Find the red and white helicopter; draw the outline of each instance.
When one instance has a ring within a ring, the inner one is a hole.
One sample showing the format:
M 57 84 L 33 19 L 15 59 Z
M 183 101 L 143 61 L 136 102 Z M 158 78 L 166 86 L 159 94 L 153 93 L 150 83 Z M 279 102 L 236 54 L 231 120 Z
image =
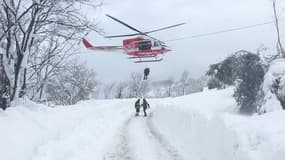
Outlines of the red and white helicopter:
M 90 44 L 87 40 L 83 38 L 83 42 L 84 46 L 88 49 L 100 51 L 115 51 L 124 53 L 130 56 L 129 59 L 138 59 L 134 62 L 136 63 L 147 62 L 158 62 L 164 60 L 158 55 L 162 55 L 170 51 L 171 51 L 167 45 L 164 42 L 157 39 L 148 35 L 150 33 L 151 33 L 175 27 L 186 24 L 182 23 L 165 27 L 150 31 L 146 32 L 142 32 L 131 26 L 123 22 L 116 18 L 109 15 L 105 15 L 112 19 L 120 23 L 138 33 L 122 35 L 109 36 L 105 36 L 105 38 L 112 38 L 123 37 L 136 36 L 138 37 L 123 40 L 123 46 L 94 46 Z

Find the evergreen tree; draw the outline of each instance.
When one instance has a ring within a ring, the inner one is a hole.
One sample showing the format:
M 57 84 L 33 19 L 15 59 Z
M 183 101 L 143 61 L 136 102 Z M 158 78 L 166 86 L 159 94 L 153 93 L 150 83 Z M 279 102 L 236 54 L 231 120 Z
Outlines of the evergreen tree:
M 257 108 L 259 104 L 258 103 L 262 97 L 260 97 L 260 87 L 263 82 L 265 73 L 262 65 L 260 62 L 260 58 L 256 55 L 248 52 L 247 54 L 242 55 L 239 59 L 241 63 L 241 64 L 237 73 L 237 76 L 239 80 L 239 82 L 237 86 L 235 91 L 234 96 L 240 108 L 239 109 L 241 113 L 250 114 L 256 111 Z
M 234 85 L 234 83 L 236 79 L 236 74 L 239 67 L 239 62 L 238 64 L 239 55 L 238 57 L 235 53 L 234 55 L 227 57 L 226 59 L 219 63 L 211 65 L 209 70 L 207 71 L 206 75 L 210 76 L 211 77 L 208 83 L 208 87 L 209 89 L 216 88 L 223 88 L 226 86 L 230 85 Z
M 221 62 L 210 66 L 210 68 L 207 73 L 208 76 L 212 76 L 208 83 L 208 89 L 217 88 L 223 88 L 228 85 L 235 85 L 236 83 L 236 88 L 234 93 L 234 97 L 239 107 L 240 112 L 248 114 L 255 112 L 258 106 L 260 101 L 263 97 L 262 91 L 261 91 L 260 87 L 263 82 L 265 73 L 260 59 L 258 55 L 247 51 L 241 50 L 230 56 Z

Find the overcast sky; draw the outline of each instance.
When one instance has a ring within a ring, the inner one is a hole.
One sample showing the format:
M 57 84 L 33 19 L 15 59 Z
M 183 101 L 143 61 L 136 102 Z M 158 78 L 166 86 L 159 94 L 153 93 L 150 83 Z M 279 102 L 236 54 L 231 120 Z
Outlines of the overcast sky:
M 88 15 L 92 17 L 99 23 L 99 27 L 103 28 L 106 35 L 112 35 L 134 33 L 133 31 L 103 15 L 109 14 L 117 18 L 142 31 L 147 31 L 186 21 L 186 25 L 171 29 L 151 34 L 153 36 L 163 41 L 194 35 L 217 31 L 261 23 L 273 20 L 273 14 L 271 0 L 105 0 L 104 4 L 101 9 L 88 11 Z M 132 72 L 143 72 L 144 67 L 149 67 L 151 71 L 150 75 L 153 80 L 165 79 L 170 76 L 177 77 L 185 70 L 189 71 L 191 76 L 195 78 L 199 77 L 205 73 L 209 65 L 217 62 L 236 51 L 243 49 L 255 52 L 261 45 L 268 47 L 270 53 L 275 53 L 276 39 L 276 32 L 273 24 L 256 28 L 210 36 L 170 42 L 166 43 L 174 50 L 164 56 L 164 61 L 157 63 L 148 63 L 136 64 L 129 60 L 126 55 L 119 53 L 91 52 L 82 47 L 82 53 L 79 57 L 96 71 L 101 82 L 108 82 L 126 80 Z M 121 45 L 123 38 L 113 39 L 107 39 L 103 38 L 95 32 L 91 32 L 86 38 L 94 45 Z M 285 0 L 278 0 L 278 10 L 280 14 L 285 7 Z M 281 33 L 284 44 L 285 40 L 285 21 L 281 22 Z M 285 20 L 285 12 L 280 18 Z

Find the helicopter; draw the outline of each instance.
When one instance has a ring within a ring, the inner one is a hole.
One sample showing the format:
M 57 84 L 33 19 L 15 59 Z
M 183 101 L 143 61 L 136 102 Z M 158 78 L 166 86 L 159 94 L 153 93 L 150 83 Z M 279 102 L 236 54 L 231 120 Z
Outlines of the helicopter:
M 124 39 L 123 41 L 123 45 L 121 46 L 94 46 L 84 38 L 82 40 L 83 43 L 86 48 L 91 50 L 100 51 L 106 51 L 119 52 L 127 54 L 129 56 L 128 59 L 135 59 L 134 63 L 151 62 L 159 62 L 163 60 L 163 58 L 159 56 L 162 55 L 166 53 L 171 51 L 170 47 L 165 44 L 166 43 L 162 41 L 147 34 L 163 30 L 164 30 L 179 26 L 186 24 L 187 23 L 181 23 L 165 27 L 150 31 L 146 32 L 143 32 L 135 28 L 116 18 L 110 15 L 106 14 L 106 16 L 123 25 L 136 32 L 138 33 L 131 34 L 119 35 L 110 36 L 106 36 L 103 38 L 108 38 L 129 37 L 134 37 L 132 38 Z M 135 37 L 132 36 L 137 36 Z

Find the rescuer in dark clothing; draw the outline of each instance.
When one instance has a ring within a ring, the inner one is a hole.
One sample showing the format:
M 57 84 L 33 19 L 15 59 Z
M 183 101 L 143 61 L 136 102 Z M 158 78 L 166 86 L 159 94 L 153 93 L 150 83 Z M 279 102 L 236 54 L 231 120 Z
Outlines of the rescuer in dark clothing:
M 143 104 L 142 104 L 145 118 L 147 116 L 146 109 L 149 108 L 150 108 L 150 106 L 148 102 L 147 102 L 145 98 L 143 100 Z
M 145 68 L 144 71 L 144 76 L 143 80 L 147 80 L 147 78 L 150 72 L 150 69 L 149 68 Z
M 137 101 L 135 103 L 136 114 L 134 115 L 138 116 L 140 111 L 140 99 L 137 99 Z

